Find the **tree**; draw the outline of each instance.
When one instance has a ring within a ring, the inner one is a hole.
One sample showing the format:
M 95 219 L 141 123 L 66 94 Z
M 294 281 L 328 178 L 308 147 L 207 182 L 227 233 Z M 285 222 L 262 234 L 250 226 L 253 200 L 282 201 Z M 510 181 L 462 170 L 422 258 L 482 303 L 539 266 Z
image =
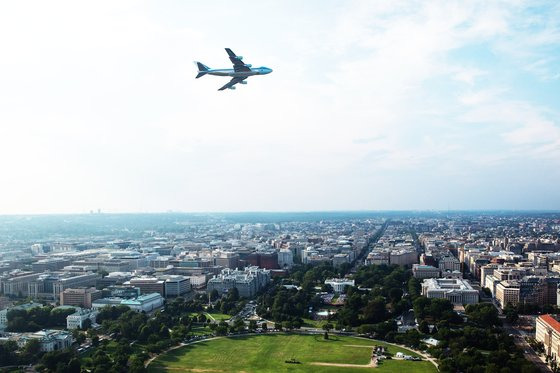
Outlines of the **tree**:
M 250 320 L 248 328 L 250 332 L 254 332 L 257 328 L 257 324 L 255 320 Z
M 16 352 L 18 348 L 16 341 L 9 341 L 0 344 L 0 365 L 2 366 L 15 364 L 17 359 Z
M 234 322 L 234 326 L 233 327 L 235 331 L 240 332 L 244 331 L 245 329 L 245 324 L 242 318 L 236 318 Z
M 288 320 L 289 321 L 283 321 L 281 324 L 281 325 L 284 330 L 291 331 L 293 328 L 293 324 L 292 322 Z
M 501 321 L 499 319 L 498 312 L 492 304 L 488 303 L 480 303 L 478 304 L 471 304 L 466 307 L 466 313 L 470 322 L 474 323 L 483 328 L 487 327 L 491 327 L 501 325 Z
M 140 356 L 136 355 L 132 355 L 130 359 L 130 362 L 129 366 L 128 371 L 132 373 L 145 373 L 146 371 L 143 360 Z
M 82 324 L 82 330 L 88 330 L 91 326 L 92 324 L 91 319 L 88 318 L 84 320 Z
M 98 271 L 98 274 L 101 275 L 102 279 L 103 278 L 109 275 L 109 273 L 108 272 L 104 270 L 102 270 Z
M 36 331 L 40 329 L 41 328 L 35 327 L 30 327 L 29 323 L 24 318 L 20 316 L 16 316 L 11 319 L 8 319 L 7 327 L 6 330 L 10 332 L 17 332 Z M 9 314 L 11 312 L 8 312 L 8 316 Z M 29 330 L 32 328 L 34 330 Z
M 517 309 L 509 304 L 508 303 L 504 309 L 505 316 L 508 323 L 513 324 L 517 321 L 519 317 Z
M 331 329 L 333 329 L 333 325 L 331 323 L 327 323 L 322 326 L 322 329 L 326 330 L 325 331 L 324 335 L 324 339 L 329 339 L 329 335 L 328 334 Z
M 380 296 L 369 301 L 363 310 L 363 321 L 366 323 L 377 323 L 386 320 L 387 317 L 386 312 L 387 314 L 385 299 Z
M 111 370 L 112 362 L 108 355 L 102 350 L 98 349 L 94 354 L 92 360 L 92 362 L 94 367 L 93 372 L 96 373 L 105 373 Z
M 408 292 L 412 299 L 414 299 L 420 296 L 421 292 L 421 285 L 417 278 L 411 277 L 408 281 Z
M 395 287 L 396 288 L 391 288 L 389 291 L 389 298 L 390 298 L 392 303 L 396 303 L 400 301 L 403 295 L 403 293 L 402 289 Z
M 207 318 L 203 313 L 199 313 L 197 317 L 197 321 L 200 323 L 202 323 L 206 322 Z
M 26 344 L 24 349 L 24 353 L 30 356 L 36 356 L 40 353 L 41 349 L 41 344 L 39 340 L 37 339 L 29 339 Z
M 239 300 L 239 293 L 238 289 L 234 287 L 235 288 L 230 289 L 227 297 L 229 301 L 235 302 Z
M 72 358 L 69 362 L 66 371 L 68 373 L 80 373 L 81 369 L 81 363 L 79 359 L 77 358 Z
M 428 323 L 424 320 L 422 320 L 419 325 L 418 329 L 421 333 L 428 334 L 430 331 Z
M 218 299 L 219 298 L 219 294 L 217 290 L 215 289 L 214 289 L 210 292 L 209 296 L 211 301 L 214 301 Z

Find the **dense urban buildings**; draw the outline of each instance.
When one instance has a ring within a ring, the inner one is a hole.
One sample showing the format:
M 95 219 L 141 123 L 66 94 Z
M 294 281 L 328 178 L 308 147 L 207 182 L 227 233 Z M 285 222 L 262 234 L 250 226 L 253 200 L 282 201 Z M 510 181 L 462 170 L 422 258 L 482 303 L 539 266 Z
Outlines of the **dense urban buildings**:
M 560 215 L 473 214 L 377 215 L 364 213 L 346 217 L 281 219 L 267 222 L 251 221 L 230 221 L 223 217 L 198 217 L 192 221 L 181 215 L 166 217 L 156 230 L 152 224 L 136 226 L 129 220 L 108 233 L 87 235 L 77 232 L 67 237 L 46 233 L 39 238 L 15 237 L 0 229 L 0 342 L 11 340 L 22 346 L 31 339 L 38 339 L 42 351 L 52 351 L 72 343 L 71 335 L 64 331 L 55 331 L 46 327 L 37 332 L 7 332 L 9 310 L 29 310 L 39 307 L 73 306 L 77 309 L 66 316 L 66 329 L 100 328 L 96 318 L 106 307 L 123 306 L 152 318 L 171 301 L 187 302 L 194 299 L 202 300 L 206 308 L 227 298 L 235 288 L 242 299 L 256 301 L 259 295 L 272 290 L 279 284 L 290 293 L 302 291 L 302 278 L 294 283 L 290 276 L 293 271 L 329 268 L 328 274 L 312 287 L 314 303 L 304 307 L 317 321 L 332 318 L 348 301 L 347 290 L 360 295 L 380 291 L 374 286 L 363 286 L 357 276 L 361 266 L 379 266 L 388 270 L 399 268 L 418 284 L 418 298 L 448 300 L 460 319 L 468 319 L 467 306 L 483 302 L 504 312 L 511 310 L 554 310 L 560 302 Z M 536 339 L 543 342 L 549 356 L 557 356 L 558 331 L 556 315 L 544 315 L 536 320 Z M 420 328 L 411 310 L 392 318 L 397 324 L 396 333 L 400 335 Z M 403 293 L 393 292 L 393 296 L 409 297 L 408 283 L 389 281 L 402 287 Z M 437 339 L 429 342 L 437 346 Z

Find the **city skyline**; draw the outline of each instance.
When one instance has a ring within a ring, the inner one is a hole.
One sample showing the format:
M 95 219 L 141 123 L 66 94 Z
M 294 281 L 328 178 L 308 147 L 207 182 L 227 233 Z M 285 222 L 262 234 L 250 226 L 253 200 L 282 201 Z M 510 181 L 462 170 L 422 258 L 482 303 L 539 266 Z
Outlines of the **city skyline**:
M 0 5 L 0 156 L 2 160 L 0 214 L 115 212 L 200 212 L 293 211 L 560 210 L 560 105 L 559 98 L 560 5 L 547 2 L 360 2 L 237 2 L 235 8 L 220 0 L 211 7 L 196 2 L 144 3 L 131 2 L 83 4 L 65 2 Z M 248 63 L 262 64 L 275 70 L 267 79 L 255 79 L 235 91 L 215 92 L 222 80 L 212 77 L 196 80 L 195 59 L 213 68 L 229 64 L 223 47 L 230 47 Z

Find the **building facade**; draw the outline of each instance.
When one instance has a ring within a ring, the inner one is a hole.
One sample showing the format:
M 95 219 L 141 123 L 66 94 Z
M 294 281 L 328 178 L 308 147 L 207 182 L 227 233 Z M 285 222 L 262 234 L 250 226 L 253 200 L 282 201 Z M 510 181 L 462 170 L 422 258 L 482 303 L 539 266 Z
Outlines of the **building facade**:
M 221 273 L 208 281 L 207 286 L 207 291 L 210 292 L 216 290 L 221 294 L 227 293 L 231 289 L 236 288 L 238 291 L 241 297 L 251 298 L 270 281 L 270 272 L 269 270 L 253 267 L 248 267 L 243 270 L 239 270 L 223 269 Z
M 546 355 L 551 357 L 556 360 L 558 360 L 560 353 L 560 322 L 552 315 L 547 314 L 537 317 L 536 322 L 536 326 L 535 337 L 538 342 L 542 342 L 544 346 Z
M 414 277 L 418 279 L 435 278 L 439 278 L 440 276 L 440 269 L 429 265 L 413 264 L 412 270 L 413 274 Z
M 60 304 L 80 307 L 87 308 L 92 308 L 92 303 L 96 300 L 102 298 L 102 292 L 93 287 L 91 288 L 65 289 L 60 295 Z
M 76 329 L 82 329 L 86 324 L 86 320 L 89 320 L 90 326 L 96 322 L 96 318 L 98 314 L 97 310 L 80 309 L 75 313 L 70 315 L 66 317 L 67 325 L 67 329 L 71 330 Z
M 332 278 L 331 279 L 327 279 L 324 283 L 331 286 L 336 293 L 341 293 L 345 291 L 346 287 L 353 286 L 355 286 L 355 282 L 353 279 L 337 278 Z
M 479 294 L 477 290 L 473 289 L 469 282 L 467 280 L 459 279 L 425 279 L 422 284 L 422 294 L 428 298 L 434 298 L 447 299 L 454 304 L 474 304 L 479 302 Z

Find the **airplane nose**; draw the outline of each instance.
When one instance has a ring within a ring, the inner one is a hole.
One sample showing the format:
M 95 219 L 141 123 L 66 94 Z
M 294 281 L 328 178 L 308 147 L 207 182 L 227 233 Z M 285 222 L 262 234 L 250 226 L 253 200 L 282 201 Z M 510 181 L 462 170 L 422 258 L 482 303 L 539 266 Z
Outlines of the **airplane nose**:
M 273 70 L 269 68 L 268 67 L 268 72 L 266 73 L 271 73 Z

